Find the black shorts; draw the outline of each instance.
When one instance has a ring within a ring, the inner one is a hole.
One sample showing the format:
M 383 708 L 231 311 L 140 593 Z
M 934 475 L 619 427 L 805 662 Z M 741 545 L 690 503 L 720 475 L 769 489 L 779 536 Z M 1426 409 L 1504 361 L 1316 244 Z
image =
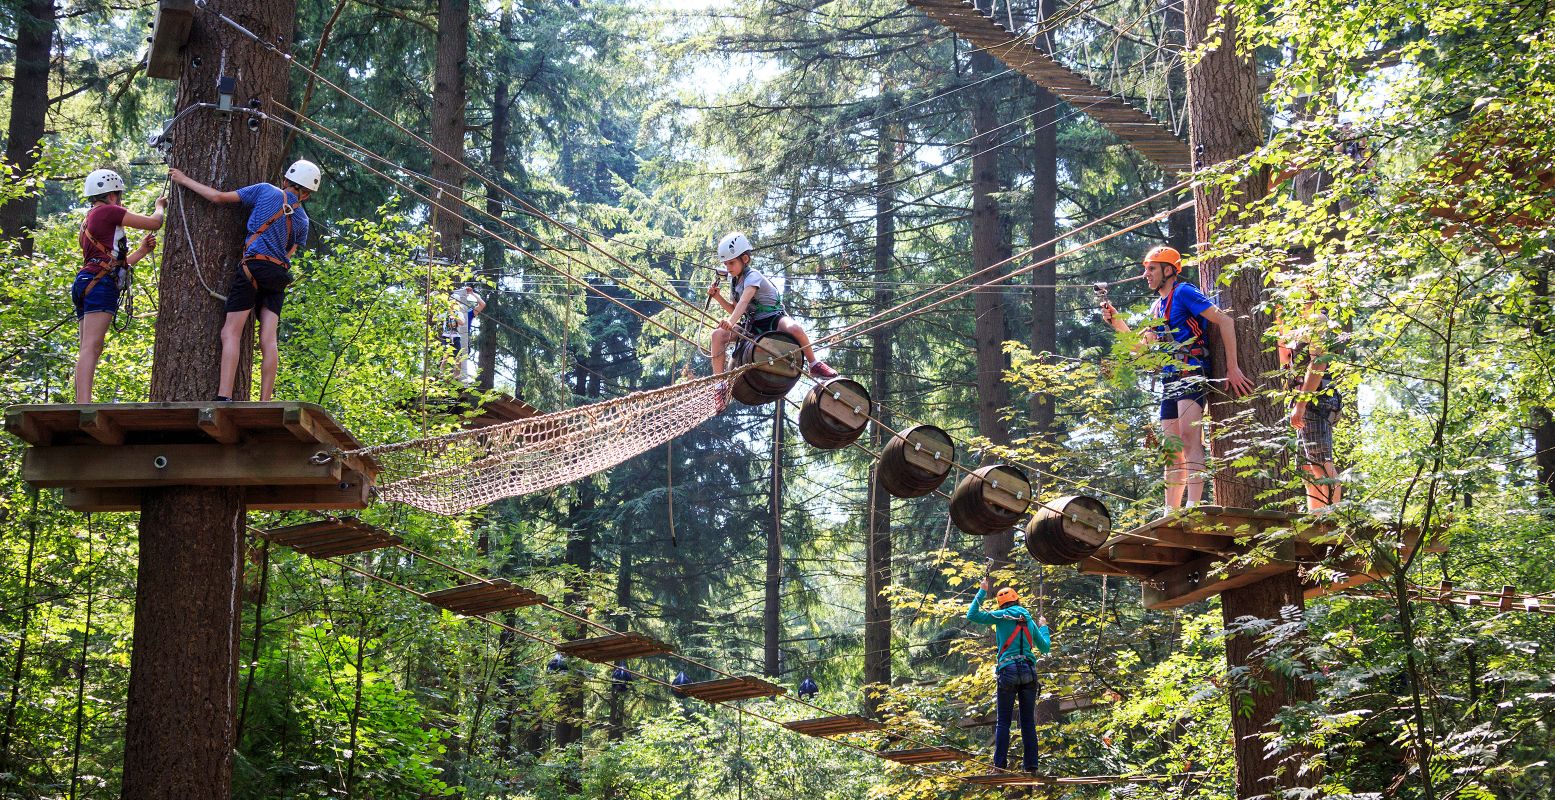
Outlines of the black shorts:
M 1198 404 L 1203 409 L 1206 404 L 1208 393 L 1208 384 L 1201 374 L 1197 373 L 1186 375 L 1179 373 L 1164 379 L 1162 386 L 1162 397 L 1159 417 L 1162 421 L 1179 419 L 1178 400 L 1189 400 Z
M 781 312 L 770 314 L 764 317 L 757 319 L 747 316 L 742 322 L 740 328 L 744 335 L 752 338 L 778 330 L 779 323 L 786 315 Z
M 225 309 L 228 313 L 252 310 L 259 306 L 279 316 L 283 306 L 286 287 L 294 280 L 289 269 L 276 263 L 260 259 L 249 259 L 243 263 L 254 278 L 252 282 L 241 266 L 234 269 L 234 276 L 229 288 Z

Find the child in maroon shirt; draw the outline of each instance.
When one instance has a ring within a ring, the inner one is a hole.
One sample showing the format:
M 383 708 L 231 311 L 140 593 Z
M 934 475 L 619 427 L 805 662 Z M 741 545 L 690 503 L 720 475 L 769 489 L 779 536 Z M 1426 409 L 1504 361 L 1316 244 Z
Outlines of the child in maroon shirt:
M 89 174 L 84 183 L 83 193 L 90 205 L 79 236 L 83 260 L 70 292 L 80 327 L 79 353 L 74 375 L 75 403 L 91 403 L 95 372 L 102 350 L 107 330 L 118 312 L 120 291 L 130 267 L 155 250 L 155 235 L 146 235 L 135 251 L 129 252 L 125 227 L 153 231 L 162 227 L 166 198 L 158 198 L 153 215 L 143 216 L 130 212 L 121 205 L 124 180 L 112 170 L 100 169 Z

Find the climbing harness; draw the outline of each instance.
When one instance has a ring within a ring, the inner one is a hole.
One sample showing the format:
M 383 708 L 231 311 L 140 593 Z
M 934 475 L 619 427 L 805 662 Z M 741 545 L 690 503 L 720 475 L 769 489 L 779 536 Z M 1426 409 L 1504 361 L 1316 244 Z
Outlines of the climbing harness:
M 280 209 L 262 224 L 245 240 L 243 250 L 244 254 L 240 260 L 240 268 L 255 290 L 259 291 L 259 284 L 246 262 L 255 259 L 273 263 L 284 268 L 290 268 L 289 263 L 279 258 L 261 253 L 248 254 L 248 250 L 278 219 L 285 218 L 285 235 L 283 249 L 290 248 L 292 241 L 292 217 L 297 207 L 305 201 L 299 197 L 295 204 L 288 202 L 289 193 L 283 188 L 276 187 L 282 194 L 282 203 Z

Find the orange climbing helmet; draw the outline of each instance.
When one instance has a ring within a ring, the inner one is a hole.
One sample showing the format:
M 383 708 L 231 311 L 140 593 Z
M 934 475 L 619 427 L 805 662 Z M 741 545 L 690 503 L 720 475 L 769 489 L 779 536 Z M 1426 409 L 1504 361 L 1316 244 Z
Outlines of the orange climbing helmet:
M 1001 607 L 1010 604 L 1019 602 L 1019 597 L 1016 591 L 1010 587 L 1002 587 L 996 594 L 996 600 Z
M 1144 257 L 1142 263 L 1147 265 L 1151 263 L 1166 263 L 1172 265 L 1177 272 L 1181 272 L 1181 254 L 1175 249 L 1169 246 L 1159 245 L 1150 249 Z

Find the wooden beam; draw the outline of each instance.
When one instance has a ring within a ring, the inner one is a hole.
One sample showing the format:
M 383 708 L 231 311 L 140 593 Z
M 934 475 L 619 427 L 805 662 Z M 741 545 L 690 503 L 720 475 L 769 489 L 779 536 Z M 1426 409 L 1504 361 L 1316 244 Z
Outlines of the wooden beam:
M 39 488 L 87 487 L 96 488 L 166 486 L 236 486 L 327 485 L 341 481 L 342 467 L 337 459 L 318 465 L 311 460 L 319 451 L 317 443 L 256 442 L 243 445 L 198 444 L 166 445 L 129 445 L 110 447 L 79 445 L 29 448 L 23 455 L 22 478 Z
M 1160 572 L 1153 576 L 1152 581 L 1155 585 L 1144 585 L 1142 601 L 1145 607 L 1152 610 L 1176 608 L 1207 598 L 1231 588 L 1237 588 L 1255 583 L 1267 577 L 1296 569 L 1294 561 L 1294 542 L 1286 540 L 1275 545 L 1270 562 L 1224 570 L 1223 566 L 1227 559 L 1219 556 L 1206 556 Z
M 218 443 L 232 445 L 239 441 L 241 434 L 233 421 L 230 410 L 214 406 L 199 409 L 197 419 L 197 425 L 205 434 Z
M 107 445 L 123 445 L 125 438 L 124 431 L 113 419 L 109 412 L 99 409 L 92 409 L 79 412 L 79 427 L 99 443 Z
M 146 71 L 146 77 L 175 80 L 180 78 L 182 72 L 184 51 L 193 24 L 194 6 L 193 0 L 160 0 L 154 25 Z
M 1132 544 L 1117 544 L 1108 548 L 1108 560 L 1121 563 L 1172 566 L 1183 564 L 1193 559 L 1193 552 L 1171 548 Z
M 344 480 L 331 485 L 253 486 L 245 488 L 245 505 L 251 510 L 284 511 L 307 510 L 359 510 L 367 507 L 370 482 L 361 474 L 348 472 Z M 131 512 L 140 510 L 142 489 L 137 487 L 103 488 L 73 487 L 62 489 L 62 502 L 66 507 L 79 512 Z
M 1077 568 L 1079 572 L 1086 574 L 1115 576 L 1139 579 L 1149 579 L 1152 575 L 1152 571 L 1141 567 L 1116 563 L 1099 556 L 1094 555 L 1079 562 Z
M 53 437 L 52 432 L 45 429 L 29 414 L 22 408 L 11 408 L 6 410 L 5 417 L 5 426 L 8 433 L 34 446 L 47 446 L 51 444 Z
M 1113 544 L 1149 544 L 1158 547 L 1169 547 L 1210 554 L 1223 555 L 1229 551 L 1229 537 L 1189 531 L 1179 527 L 1155 527 L 1146 532 L 1131 531 L 1118 534 L 1109 541 Z

